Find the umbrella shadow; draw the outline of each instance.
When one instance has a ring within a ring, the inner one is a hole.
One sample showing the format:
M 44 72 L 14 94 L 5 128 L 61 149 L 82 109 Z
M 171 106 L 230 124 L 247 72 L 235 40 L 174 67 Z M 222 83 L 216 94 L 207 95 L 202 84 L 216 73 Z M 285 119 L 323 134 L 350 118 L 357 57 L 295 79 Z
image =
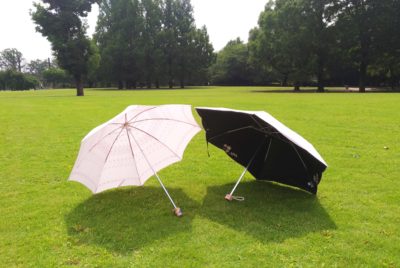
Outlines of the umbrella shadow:
M 324 236 L 329 235 L 329 231 L 338 228 L 320 203 L 318 197 L 297 189 L 263 181 L 255 181 L 241 183 L 235 193 L 246 198 L 243 202 L 236 201 L 228 202 L 224 200 L 224 196 L 232 190 L 233 184 L 209 187 L 201 209 L 203 216 L 235 230 L 252 236 L 263 243 L 269 243 L 273 242 L 278 243 L 290 238 L 305 236 L 309 233 L 319 232 Z
M 130 252 L 137 250 L 150 243 L 183 232 L 189 232 L 191 229 L 191 222 L 194 216 L 193 212 L 198 205 L 192 200 L 180 189 L 168 189 L 171 195 L 178 206 L 181 205 L 184 216 L 178 219 L 172 212 L 172 206 L 162 189 L 150 186 L 148 187 L 138 187 L 127 189 L 118 189 L 92 196 L 84 202 L 75 207 L 65 218 L 68 233 L 72 242 L 77 245 L 84 244 L 94 244 L 105 248 L 108 250 L 124 254 Z

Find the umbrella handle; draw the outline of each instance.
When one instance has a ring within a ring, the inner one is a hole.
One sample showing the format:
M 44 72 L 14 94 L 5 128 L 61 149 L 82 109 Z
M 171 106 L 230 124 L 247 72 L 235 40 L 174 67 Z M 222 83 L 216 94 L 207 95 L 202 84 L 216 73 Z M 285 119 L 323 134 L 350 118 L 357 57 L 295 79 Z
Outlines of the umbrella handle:
M 178 207 L 176 207 L 173 211 L 176 216 L 179 217 L 183 216 L 183 214 L 182 210 Z

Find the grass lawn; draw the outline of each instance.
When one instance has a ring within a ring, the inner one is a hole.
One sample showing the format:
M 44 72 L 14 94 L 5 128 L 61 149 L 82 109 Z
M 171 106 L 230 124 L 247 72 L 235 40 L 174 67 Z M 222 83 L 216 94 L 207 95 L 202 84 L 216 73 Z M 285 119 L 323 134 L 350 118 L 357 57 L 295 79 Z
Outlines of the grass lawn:
M 253 88 L 212 87 L 183 90 L 152 90 L 148 91 L 86 90 L 86 97 L 75 97 L 75 90 L 63 90 L 19 92 L 0 92 L 0 267 L 58 267 L 67 266 L 90 267 L 267 267 L 275 266 L 337 267 L 400 267 L 400 94 L 393 93 L 303 94 L 258 92 Z M 197 135 L 188 146 L 182 161 L 164 169 L 159 173 L 176 202 L 184 210 L 184 217 L 177 218 L 171 214 L 172 207 L 155 178 L 150 178 L 144 187 L 126 187 L 94 195 L 80 183 L 66 181 L 78 153 L 80 141 L 92 128 L 108 120 L 131 104 L 161 104 L 174 103 L 252 110 L 265 110 L 310 141 L 330 165 L 322 178 L 317 196 L 278 184 L 255 181 L 248 173 L 235 193 L 246 198 L 244 202 L 226 202 L 223 197 L 230 190 L 243 169 L 221 151 L 210 145 L 210 158 L 207 154 L 204 131 Z

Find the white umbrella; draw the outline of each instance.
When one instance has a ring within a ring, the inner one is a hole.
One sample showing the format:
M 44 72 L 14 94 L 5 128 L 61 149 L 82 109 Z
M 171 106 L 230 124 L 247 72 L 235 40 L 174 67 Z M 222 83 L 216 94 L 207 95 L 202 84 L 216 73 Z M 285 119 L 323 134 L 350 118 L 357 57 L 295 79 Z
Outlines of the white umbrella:
M 79 154 L 69 178 L 69 180 L 81 182 L 94 193 L 99 193 L 108 189 L 133 185 L 143 185 L 151 176 L 155 175 L 174 207 L 174 211 L 177 216 L 182 215 L 181 210 L 175 204 L 162 182 L 157 172 L 163 168 L 182 159 L 185 148 L 193 137 L 201 130 L 192 114 L 191 105 L 162 105 L 158 106 L 129 106 L 122 112 L 109 121 L 97 127 L 84 137 L 81 143 Z

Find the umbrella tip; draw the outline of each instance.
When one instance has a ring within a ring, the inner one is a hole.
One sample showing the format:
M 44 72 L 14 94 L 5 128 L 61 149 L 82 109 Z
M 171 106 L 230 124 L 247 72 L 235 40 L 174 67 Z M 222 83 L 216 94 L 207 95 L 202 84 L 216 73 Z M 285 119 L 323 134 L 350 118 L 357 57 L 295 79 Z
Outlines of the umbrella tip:
M 176 216 L 179 217 L 183 216 L 183 214 L 182 210 L 178 207 L 175 207 L 173 211 Z
M 230 201 L 234 200 L 233 199 L 233 196 L 230 194 L 226 194 L 225 199 L 225 200 Z

